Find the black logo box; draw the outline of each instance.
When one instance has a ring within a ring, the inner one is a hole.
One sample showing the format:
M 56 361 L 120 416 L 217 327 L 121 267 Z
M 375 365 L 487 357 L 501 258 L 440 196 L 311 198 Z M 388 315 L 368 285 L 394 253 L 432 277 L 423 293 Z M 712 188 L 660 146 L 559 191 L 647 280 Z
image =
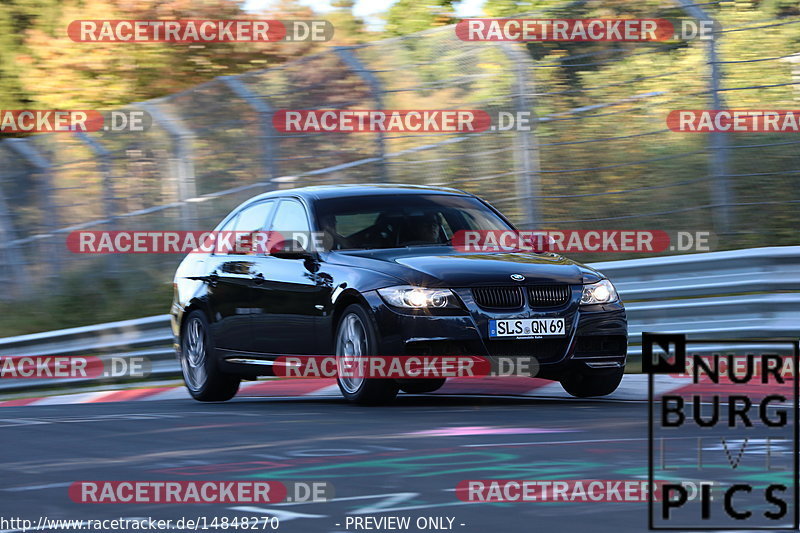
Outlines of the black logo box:
M 652 333 L 642 332 L 642 364 L 643 372 L 648 374 L 648 482 L 650 489 L 648 493 L 648 522 L 650 530 L 667 531 L 731 531 L 730 526 L 686 527 L 656 527 L 653 514 L 654 506 L 654 461 L 654 424 L 653 417 L 654 389 L 654 375 L 659 374 L 684 374 L 686 370 L 687 343 L 694 344 L 736 345 L 747 344 L 772 345 L 779 347 L 791 347 L 793 360 L 793 425 L 794 513 L 792 526 L 781 527 L 745 525 L 746 530 L 782 531 L 797 531 L 800 527 L 800 466 L 798 459 L 800 436 L 800 378 L 800 340 L 787 338 L 745 338 L 733 340 L 727 339 L 695 339 L 687 340 L 685 334 Z M 670 348 L 674 349 L 675 356 L 673 361 L 663 358 L 653 361 L 653 346 L 657 346 L 666 354 L 670 354 Z

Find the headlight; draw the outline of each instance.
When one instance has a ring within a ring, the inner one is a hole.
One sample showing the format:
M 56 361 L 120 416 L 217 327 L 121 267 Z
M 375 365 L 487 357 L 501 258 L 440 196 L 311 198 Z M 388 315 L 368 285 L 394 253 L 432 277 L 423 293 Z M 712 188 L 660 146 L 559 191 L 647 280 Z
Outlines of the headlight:
M 406 286 L 399 286 L 380 289 L 378 291 L 382 298 L 390 305 L 395 307 L 419 309 L 432 308 L 460 308 L 458 301 L 450 289 L 434 289 Z
M 608 280 L 603 280 L 594 284 L 584 285 L 581 300 L 581 304 L 595 304 L 610 303 L 616 301 L 618 297 L 617 293 L 612 283 Z

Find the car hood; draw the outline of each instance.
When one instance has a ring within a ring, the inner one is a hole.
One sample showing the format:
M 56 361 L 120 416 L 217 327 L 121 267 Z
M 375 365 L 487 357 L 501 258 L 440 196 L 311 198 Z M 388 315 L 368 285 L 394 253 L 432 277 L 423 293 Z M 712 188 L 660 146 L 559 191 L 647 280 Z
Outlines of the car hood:
M 513 273 L 526 277 L 523 283 L 555 283 L 576 284 L 591 283 L 602 279 L 602 275 L 593 269 L 554 253 L 462 253 L 446 247 L 438 248 L 417 248 L 345 252 L 335 253 L 340 258 L 336 262 L 369 269 L 384 273 L 413 285 L 444 287 L 466 287 L 511 284 L 518 283 L 510 277 Z

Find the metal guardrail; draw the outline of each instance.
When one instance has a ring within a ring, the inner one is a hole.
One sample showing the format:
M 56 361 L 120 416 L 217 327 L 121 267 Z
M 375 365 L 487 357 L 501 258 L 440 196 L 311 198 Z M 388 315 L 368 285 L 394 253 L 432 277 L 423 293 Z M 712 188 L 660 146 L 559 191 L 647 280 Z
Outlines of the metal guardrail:
M 800 246 L 747 249 L 721 252 L 620 261 L 593 264 L 614 282 L 626 303 L 632 344 L 638 344 L 642 331 L 686 333 L 689 337 L 703 337 L 731 339 L 798 336 L 800 329 Z
M 731 251 L 596 263 L 589 265 L 600 270 L 614 282 L 626 304 L 630 330 L 630 356 L 640 354 L 640 335 L 644 331 L 685 333 L 689 336 L 731 340 L 773 337 L 796 337 L 800 331 L 800 246 L 745 249 Z M 96 355 L 100 357 L 148 357 L 152 362 L 153 375 L 160 377 L 176 377 L 180 370 L 173 353 L 169 316 L 165 314 L 142 318 L 0 339 L 0 356 L 21 355 Z M 52 386 L 63 387 L 80 380 L 14 380 L 0 380 L 0 389 L 5 391 Z M 750 343 L 741 348 L 758 349 L 758 345 Z M 708 346 L 709 350 L 719 350 L 717 346 Z
M 169 314 L 141 318 L 45 332 L 4 338 L 0 338 L 0 356 L 47 356 L 70 355 L 95 356 L 101 359 L 143 357 L 151 361 L 150 377 L 176 377 L 180 371 L 172 347 L 172 335 L 169 323 Z M 124 381 L 123 378 L 78 378 L 74 379 L 0 379 L 0 391 L 32 390 L 50 388 L 66 388 L 81 384 L 100 384 Z
M 131 348 L 142 348 L 154 346 L 164 346 L 172 341 L 172 335 L 169 326 L 169 315 L 165 314 L 141 318 L 45 332 L 4 338 L 0 338 L 0 356 L 25 355 L 82 355 L 112 353 Z

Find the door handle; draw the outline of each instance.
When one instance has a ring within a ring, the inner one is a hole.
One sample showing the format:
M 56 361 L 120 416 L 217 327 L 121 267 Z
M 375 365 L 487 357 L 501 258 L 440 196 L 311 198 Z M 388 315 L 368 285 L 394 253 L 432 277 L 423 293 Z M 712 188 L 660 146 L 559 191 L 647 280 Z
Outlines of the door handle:
M 254 282 L 255 283 L 260 285 L 261 284 L 265 281 L 265 278 L 263 274 L 259 272 L 259 273 L 254 274 L 251 276 Z

